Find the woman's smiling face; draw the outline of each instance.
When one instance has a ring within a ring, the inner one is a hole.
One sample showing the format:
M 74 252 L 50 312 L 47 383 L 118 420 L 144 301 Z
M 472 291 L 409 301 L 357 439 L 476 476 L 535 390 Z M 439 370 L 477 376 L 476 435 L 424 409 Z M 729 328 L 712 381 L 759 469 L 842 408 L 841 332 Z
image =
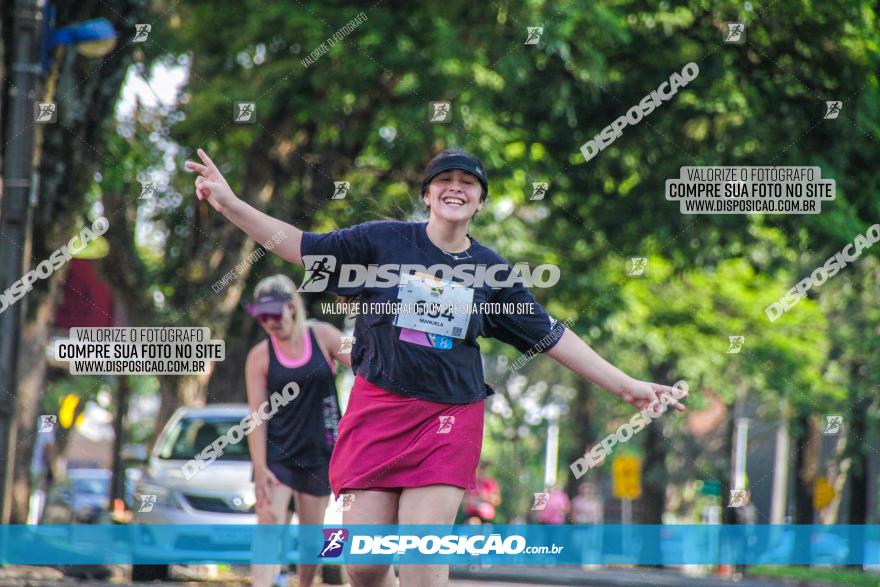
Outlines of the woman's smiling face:
M 476 212 L 482 209 L 482 188 L 477 178 L 473 175 L 465 171 L 455 169 L 442 172 L 432 179 L 423 196 L 424 203 L 430 207 L 431 215 L 450 222 L 459 222 L 471 219 Z

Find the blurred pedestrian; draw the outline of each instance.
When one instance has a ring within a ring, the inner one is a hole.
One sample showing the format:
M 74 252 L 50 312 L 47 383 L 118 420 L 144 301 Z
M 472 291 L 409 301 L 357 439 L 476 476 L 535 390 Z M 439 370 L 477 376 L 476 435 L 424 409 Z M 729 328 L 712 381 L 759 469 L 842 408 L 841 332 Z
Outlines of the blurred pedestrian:
M 252 413 L 260 413 L 261 406 L 269 405 L 269 396 L 276 394 L 292 395 L 297 390 L 293 400 L 281 406 L 265 426 L 255 426 L 247 437 L 253 466 L 258 524 L 290 524 L 289 502 L 293 495 L 300 524 L 322 525 L 330 493 L 328 471 L 331 454 L 337 439 L 337 426 L 340 418 L 335 381 L 335 360 L 350 367 L 350 355 L 342 352 L 342 333 L 331 325 L 320 322 L 308 322 L 303 302 L 292 280 L 281 274 L 262 279 L 255 288 L 253 301 L 246 310 L 260 322 L 268 338 L 252 348 L 246 360 L 246 376 L 248 403 Z M 251 566 L 253 586 L 268 587 L 278 578 L 281 564 Z M 299 586 L 311 586 L 317 565 L 298 565 Z
M 604 522 L 604 502 L 596 484 L 592 482 L 584 482 L 579 485 L 579 492 L 572 501 L 572 522 L 579 526 L 590 526 L 583 528 L 575 528 L 575 535 L 580 547 L 582 566 L 583 570 L 594 570 L 600 567 L 597 563 L 601 559 L 602 537 L 602 530 L 599 526 Z
M 485 524 L 493 522 L 497 513 L 496 509 L 502 502 L 499 483 L 488 473 L 488 463 L 482 460 L 477 470 L 476 487 L 466 491 L 464 499 L 466 524 Z
M 48 426 L 36 433 L 36 438 L 33 450 L 30 471 L 30 485 L 31 491 L 26 524 L 38 524 L 42 516 L 48 491 L 54 483 L 54 476 L 53 469 L 56 450 L 56 438 L 53 426 Z
M 565 524 L 568 515 L 571 509 L 571 503 L 569 498 L 560 485 L 556 484 L 549 491 L 549 497 L 544 505 L 543 509 L 537 510 L 537 517 L 540 524 L 559 525 Z
M 578 494 L 572 501 L 572 522 L 575 524 L 602 524 L 604 516 L 604 504 L 595 483 L 591 482 L 584 482 L 579 485 L 579 490 Z

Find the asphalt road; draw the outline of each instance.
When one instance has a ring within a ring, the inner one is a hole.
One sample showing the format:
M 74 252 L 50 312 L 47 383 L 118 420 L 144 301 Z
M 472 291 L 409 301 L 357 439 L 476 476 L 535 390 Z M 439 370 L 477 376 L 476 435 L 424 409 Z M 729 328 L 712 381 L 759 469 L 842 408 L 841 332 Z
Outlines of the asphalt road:
M 474 566 L 469 568 L 453 567 L 451 575 L 450 587 L 545 587 L 551 585 L 594 586 L 621 586 L 752 587 L 790 586 L 794 583 L 747 577 L 736 582 L 711 576 L 689 577 L 676 571 L 641 568 L 623 568 L 584 570 L 577 567 L 499 566 L 484 568 Z M 106 579 L 80 579 L 64 576 L 59 570 L 49 567 L 8 566 L 0 569 L 0 587 L 115 587 L 132 584 L 128 578 L 128 568 L 124 566 L 112 567 L 113 575 Z M 172 566 L 172 580 L 166 581 L 134 584 L 156 587 L 241 587 L 250 585 L 247 566 L 235 566 L 221 576 L 210 576 L 210 566 Z M 297 585 L 295 577 L 290 576 L 289 587 Z M 325 586 L 322 582 L 315 587 Z

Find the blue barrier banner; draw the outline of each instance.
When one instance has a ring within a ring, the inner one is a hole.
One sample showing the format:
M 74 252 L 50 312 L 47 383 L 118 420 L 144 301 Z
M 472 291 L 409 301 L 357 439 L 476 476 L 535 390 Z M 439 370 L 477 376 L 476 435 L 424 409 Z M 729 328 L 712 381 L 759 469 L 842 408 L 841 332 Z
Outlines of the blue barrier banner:
M 557 525 L 342 525 L 338 526 L 292 525 L 131 525 L 12 525 L 0 527 L 0 564 L 188 564 L 222 562 L 234 564 L 304 563 L 309 564 L 358 564 L 381 563 L 410 564 L 561 564 L 671 564 L 849 564 L 880 565 L 880 525 L 752 525 L 748 526 L 694 525 Z

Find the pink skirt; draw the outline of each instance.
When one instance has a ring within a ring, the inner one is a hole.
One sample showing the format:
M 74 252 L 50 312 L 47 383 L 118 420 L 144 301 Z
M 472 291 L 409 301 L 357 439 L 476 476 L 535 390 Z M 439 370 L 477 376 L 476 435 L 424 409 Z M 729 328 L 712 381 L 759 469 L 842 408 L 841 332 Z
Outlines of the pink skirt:
M 339 424 L 338 437 L 330 462 L 330 482 L 333 493 L 338 496 L 348 490 L 361 489 L 389 490 L 443 484 L 469 489 L 476 487 L 476 470 L 479 463 L 482 443 L 484 412 L 484 400 L 468 404 L 446 404 L 396 395 L 357 376 L 350 397 L 347 409 Z

